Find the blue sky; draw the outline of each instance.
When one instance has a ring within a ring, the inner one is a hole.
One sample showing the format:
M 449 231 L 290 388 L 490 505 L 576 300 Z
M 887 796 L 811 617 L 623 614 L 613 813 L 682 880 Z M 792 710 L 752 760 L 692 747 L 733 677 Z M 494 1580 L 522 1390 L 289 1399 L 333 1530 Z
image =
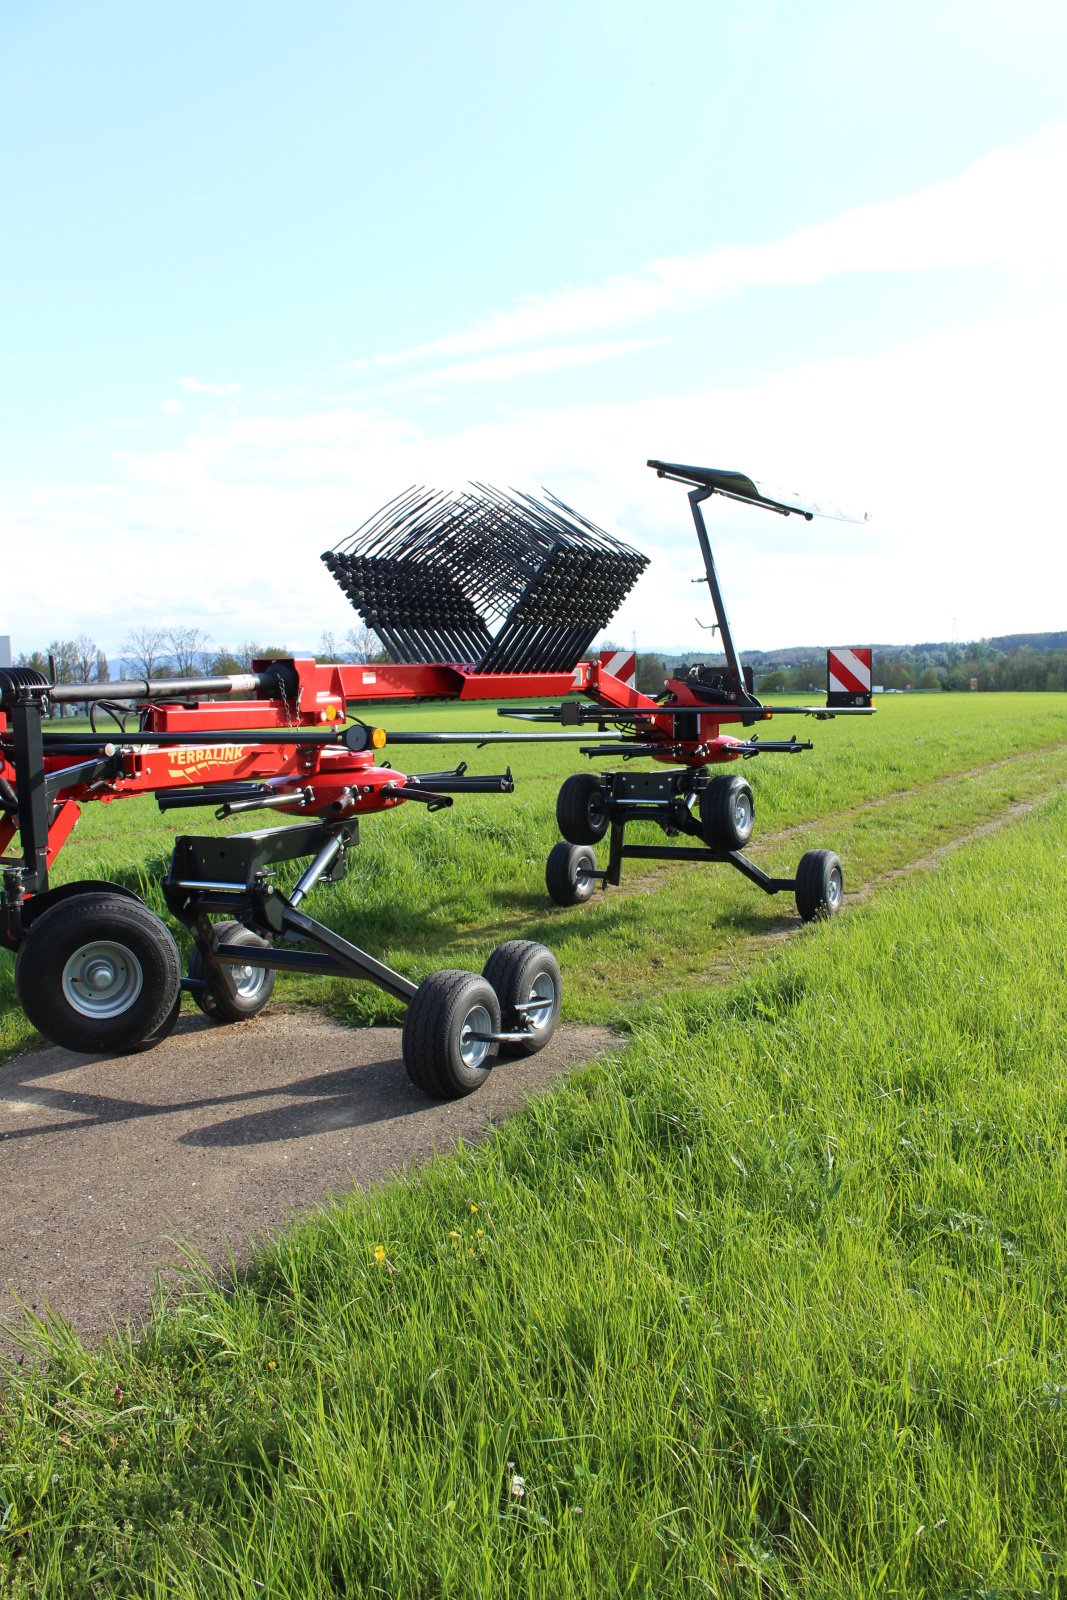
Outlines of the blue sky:
M 199 625 L 218 647 L 254 639 L 304 650 L 356 620 L 317 558 L 402 487 L 478 480 L 553 491 L 654 558 L 612 635 L 645 648 L 695 642 L 696 555 L 683 493 L 646 470 L 649 455 L 727 467 L 873 513 L 870 523 L 802 522 L 725 506 L 712 518 L 715 548 L 739 644 L 902 642 L 1067 626 L 1067 541 L 1058 499 L 1067 361 L 1067 11 L 1054 4 L 928 3 L 546 3 L 537 6 L 188 3 L 171 9 L 111 0 L 12 0 L 0 13 L 4 222 L 0 629 L 19 651 L 87 632 L 110 653 L 144 623 Z

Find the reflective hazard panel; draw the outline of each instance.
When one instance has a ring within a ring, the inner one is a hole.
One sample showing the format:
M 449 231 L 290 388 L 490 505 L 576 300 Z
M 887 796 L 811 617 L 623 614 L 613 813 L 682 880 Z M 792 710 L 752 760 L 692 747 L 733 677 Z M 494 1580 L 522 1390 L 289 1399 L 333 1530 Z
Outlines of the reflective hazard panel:
M 629 687 L 634 688 L 636 674 L 636 653 L 632 651 L 624 651 L 602 650 L 599 655 L 599 663 L 602 669 Z
M 871 702 L 872 678 L 872 651 L 870 647 L 835 647 L 827 650 L 827 706 L 869 706 Z

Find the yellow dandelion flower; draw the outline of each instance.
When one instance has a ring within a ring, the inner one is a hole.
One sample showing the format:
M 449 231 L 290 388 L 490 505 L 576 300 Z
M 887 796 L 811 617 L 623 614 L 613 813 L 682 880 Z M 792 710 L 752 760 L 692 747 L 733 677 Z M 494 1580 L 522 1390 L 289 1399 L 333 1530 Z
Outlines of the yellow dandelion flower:
M 480 1226 L 475 1230 L 476 1236 L 480 1237 L 484 1235 L 484 1231 Z
M 470 1210 L 472 1214 L 478 1212 L 478 1205 L 475 1203 L 470 1203 Z
M 449 1231 L 449 1239 L 456 1239 L 460 1237 L 459 1231 L 454 1229 Z
M 272 1360 L 267 1363 L 268 1370 L 276 1370 L 276 1362 Z
M 386 1251 L 384 1246 L 380 1244 L 375 1247 L 373 1254 L 375 1262 L 379 1264 L 384 1263 L 386 1256 Z

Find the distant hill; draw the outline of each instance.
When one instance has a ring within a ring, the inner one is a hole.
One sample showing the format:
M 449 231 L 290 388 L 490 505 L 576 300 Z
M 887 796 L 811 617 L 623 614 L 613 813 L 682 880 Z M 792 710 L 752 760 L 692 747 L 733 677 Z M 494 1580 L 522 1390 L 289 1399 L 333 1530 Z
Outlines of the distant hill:
M 979 645 L 982 649 L 1009 653 L 1022 649 L 1041 652 L 1067 649 L 1067 630 L 1060 631 L 1025 633 L 991 637 L 976 641 L 930 641 L 907 644 L 874 643 L 873 648 L 876 658 L 887 660 L 944 655 L 968 655 Z M 769 650 L 740 649 L 743 660 L 754 667 L 803 665 L 823 658 L 827 645 L 781 647 Z M 723 652 L 710 652 L 698 642 L 686 651 L 676 647 L 643 649 L 640 654 L 655 654 L 669 664 L 700 661 L 710 665 L 726 665 Z M 865 642 L 850 638 L 849 643 Z M 835 643 L 846 642 L 836 638 Z

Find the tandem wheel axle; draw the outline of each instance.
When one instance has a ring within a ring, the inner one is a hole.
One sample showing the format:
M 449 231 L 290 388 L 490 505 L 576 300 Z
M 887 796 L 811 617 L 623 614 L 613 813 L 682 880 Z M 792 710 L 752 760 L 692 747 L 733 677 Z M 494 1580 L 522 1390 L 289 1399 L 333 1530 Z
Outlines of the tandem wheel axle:
M 589 899 L 597 886 L 619 886 L 625 859 L 728 863 L 765 893 L 793 892 L 800 917 L 806 922 L 838 913 L 844 898 L 843 870 L 838 856 L 829 850 L 810 850 L 801 858 L 795 878 L 771 877 L 741 852 L 754 830 L 755 808 L 750 784 L 740 776 L 709 776 L 705 769 L 682 769 L 661 772 L 576 774 L 564 781 L 557 800 L 557 821 L 563 838 L 551 851 L 546 864 L 546 884 L 551 898 L 561 906 L 577 905 Z M 625 843 L 625 829 L 632 822 L 654 823 L 670 837 L 686 835 L 702 840 L 699 845 L 654 845 Z M 593 847 L 608 835 L 608 866 L 598 867 Z
M 70 884 L 32 918 L 17 948 L 16 986 L 23 1010 L 40 1032 L 60 1046 L 86 1053 L 128 1053 L 150 1048 L 171 1033 L 186 989 L 205 1016 L 223 1024 L 248 1019 L 261 1011 L 271 997 L 278 969 L 369 981 L 407 1004 L 401 1052 L 410 1078 L 422 1091 L 444 1100 L 463 1097 L 482 1085 L 499 1055 L 523 1056 L 538 1053 L 554 1035 L 560 1012 L 561 979 L 552 951 L 534 941 L 509 940 L 492 951 L 481 974 L 458 970 L 436 971 L 417 985 L 303 911 L 299 904 L 319 881 L 340 879 L 347 849 L 359 837 L 356 823 L 313 822 L 224 836 L 179 836 L 162 890 L 169 909 L 194 939 L 187 976 L 183 978 L 177 946 L 167 925 L 136 896 L 112 884 Z M 277 866 L 307 856 L 312 860 L 288 895 L 270 881 Z

